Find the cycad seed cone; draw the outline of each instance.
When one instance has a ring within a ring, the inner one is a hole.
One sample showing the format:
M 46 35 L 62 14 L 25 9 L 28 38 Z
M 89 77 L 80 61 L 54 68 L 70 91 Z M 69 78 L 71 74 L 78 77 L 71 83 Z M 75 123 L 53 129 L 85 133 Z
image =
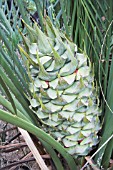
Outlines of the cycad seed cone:
M 77 52 L 77 48 L 75 44 L 63 33 L 55 28 L 47 18 L 45 30 L 45 33 L 42 32 L 39 27 L 35 24 L 34 28 L 32 28 L 27 25 L 26 26 L 28 30 L 30 37 L 31 38 L 27 39 L 23 36 L 24 41 L 26 48 L 25 52 L 21 47 L 20 49 L 26 56 L 29 62 L 29 73 L 31 81 L 30 86 L 30 90 L 32 94 L 32 98 L 30 100 L 30 107 L 34 110 L 38 117 L 42 120 L 43 124 L 43 129 L 49 133 L 65 147 L 70 154 L 75 156 L 82 155 L 87 155 L 90 150 L 98 143 L 98 138 L 97 134 L 100 128 L 99 118 L 100 112 L 97 102 L 97 97 L 96 90 L 94 86 L 94 77 L 91 65 L 86 55 Z

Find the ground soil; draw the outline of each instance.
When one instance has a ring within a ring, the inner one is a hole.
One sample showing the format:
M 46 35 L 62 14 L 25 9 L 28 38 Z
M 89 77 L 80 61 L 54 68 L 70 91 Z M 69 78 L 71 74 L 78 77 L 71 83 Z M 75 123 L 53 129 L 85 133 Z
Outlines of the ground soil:
M 39 170 L 39 168 L 36 162 L 24 140 L 22 136 L 16 127 L 12 125 L 7 123 L 0 120 L 0 170 Z M 28 160 L 28 162 L 25 161 Z M 22 162 L 23 160 L 23 164 Z M 18 164 L 19 163 L 21 164 Z

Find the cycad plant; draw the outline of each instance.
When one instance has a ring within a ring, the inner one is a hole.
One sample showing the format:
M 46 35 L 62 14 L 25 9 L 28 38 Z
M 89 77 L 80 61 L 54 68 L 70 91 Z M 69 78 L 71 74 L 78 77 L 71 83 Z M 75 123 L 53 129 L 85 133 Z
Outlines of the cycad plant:
M 12 11 L 7 10 L 7 1 L 2 0 L 0 3 L 2 9 L 0 9 L 0 82 L 0 89 L 7 97 L 6 99 L 0 94 L 0 102 L 8 111 L 0 110 L 0 119 L 7 121 L 20 127 L 37 136 L 46 150 L 50 155 L 57 169 L 64 169 L 61 159 L 58 154 L 59 153 L 63 156 L 68 164 L 69 168 L 75 170 L 77 168 L 71 155 L 75 157 L 87 155 L 90 151 L 98 142 L 97 134 L 100 127 L 99 119 L 100 111 L 98 107 L 99 102 L 98 95 L 103 90 L 103 95 L 106 99 L 105 103 L 99 95 L 102 105 L 102 113 L 101 118 L 102 126 L 101 141 L 99 147 L 100 151 L 97 150 L 95 161 L 100 167 L 104 167 L 106 170 L 109 165 L 109 161 L 112 156 L 112 140 L 100 149 L 100 148 L 111 135 L 113 131 L 112 126 L 112 105 L 112 72 L 113 68 L 112 51 L 113 39 L 112 26 L 112 14 L 113 2 L 110 0 L 99 1 L 67 0 L 48 1 L 34 0 L 38 14 L 40 23 L 40 28 L 35 24 L 33 28 L 30 25 L 34 24 L 30 22 L 28 9 L 24 6 L 25 1 L 17 1 L 18 10 L 20 10 L 19 17 L 17 12 L 11 12 L 15 10 L 15 6 L 12 7 Z M 46 15 L 45 11 L 46 11 L 55 25 L 59 25 L 64 32 L 55 28 L 47 18 L 47 22 L 42 18 Z M 21 44 L 20 48 L 21 56 L 18 57 L 17 43 L 21 40 Z M 104 36 L 109 25 L 111 25 L 107 32 L 106 40 L 103 45 Z M 16 23 L 19 19 L 18 25 L 21 36 L 18 33 Z M 26 24 L 22 27 L 21 17 L 23 18 Z M 98 84 L 98 89 L 94 79 L 94 71 Z M 10 15 L 14 20 L 13 30 L 12 28 L 13 20 L 10 20 Z M 5 12 L 9 13 L 6 20 Z M 51 4 L 51 8 L 47 7 L 45 6 Z M 77 44 L 79 51 L 73 42 Z M 69 35 L 74 42 L 70 41 Z M 52 135 L 56 140 L 49 136 Z M 23 43 L 25 48 L 23 50 Z M 105 158 L 107 154 L 108 159 Z M 102 49 L 100 48 L 103 43 Z M 23 64 L 25 62 L 27 66 Z M 17 40 L 17 35 L 19 36 Z
M 80 155 L 87 155 L 94 145 L 95 146 L 98 142 L 98 138 L 97 134 L 100 128 L 99 118 L 100 112 L 98 105 L 98 100 L 97 93 L 96 89 L 94 85 L 94 75 L 93 69 L 89 60 L 86 55 L 77 52 L 77 46 L 62 32 L 55 28 L 52 24 L 48 18 L 46 21 L 45 35 L 35 23 L 34 28 L 29 27 L 31 26 L 26 25 L 28 31 L 31 38 L 29 39 L 23 36 L 24 46 L 25 44 L 26 51 L 20 47 L 20 51 L 26 56 L 28 64 L 28 74 L 31 81 L 29 84 L 32 95 L 30 99 L 30 107 L 35 113 L 42 122 L 43 130 L 50 134 L 57 140 L 61 142 L 62 144 L 70 154 L 75 156 Z

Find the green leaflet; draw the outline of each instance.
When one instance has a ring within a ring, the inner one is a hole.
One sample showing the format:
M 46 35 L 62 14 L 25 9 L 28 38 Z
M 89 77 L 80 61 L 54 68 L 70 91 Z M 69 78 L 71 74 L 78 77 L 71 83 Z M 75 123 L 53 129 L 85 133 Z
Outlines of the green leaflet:
M 0 79 L 1 85 L 5 92 L 8 98 L 9 99 L 14 110 L 13 114 L 17 115 L 17 111 L 14 101 L 10 92 L 4 81 L 0 75 Z

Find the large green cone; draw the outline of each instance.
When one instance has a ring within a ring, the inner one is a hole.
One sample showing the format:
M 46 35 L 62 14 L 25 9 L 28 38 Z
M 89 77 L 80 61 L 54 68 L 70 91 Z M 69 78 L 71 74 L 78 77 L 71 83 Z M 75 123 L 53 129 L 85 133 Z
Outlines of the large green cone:
M 98 107 L 96 90 L 94 86 L 94 77 L 92 69 L 90 62 L 84 54 L 77 53 L 77 49 L 76 45 L 67 38 L 62 32 L 57 30 L 51 23 L 48 18 L 46 24 L 45 35 L 36 24 L 33 29 L 26 25 L 29 33 L 33 37 L 28 40 L 23 36 L 26 48 L 26 53 L 21 47 L 20 50 L 27 56 L 29 63 L 29 73 L 31 77 L 30 89 L 33 95 L 32 99 L 30 99 L 30 107 L 34 110 L 38 117 L 42 120 L 43 124 L 43 129 L 47 132 L 51 134 L 54 138 L 62 143 L 69 153 L 75 156 L 80 155 L 87 155 L 90 150 L 98 143 L 98 138 L 97 134 L 100 128 L 99 117 L 100 113 L 100 109 Z

